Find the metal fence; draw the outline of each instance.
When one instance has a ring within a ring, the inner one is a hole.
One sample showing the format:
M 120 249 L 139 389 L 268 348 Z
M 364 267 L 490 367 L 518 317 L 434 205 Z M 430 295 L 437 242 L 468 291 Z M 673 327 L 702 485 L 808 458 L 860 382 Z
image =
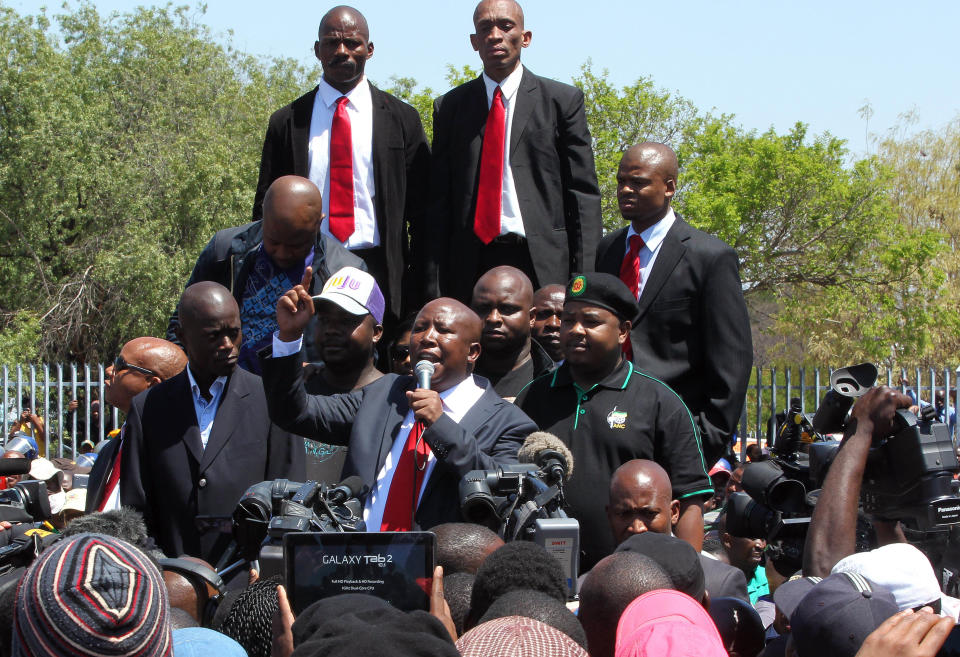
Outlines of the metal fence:
M 800 398 L 803 413 L 814 413 L 830 387 L 829 381 L 833 368 L 764 368 L 756 367 L 752 373 L 740 422 L 739 435 L 743 444 L 764 441 L 767 434 L 769 420 L 775 413 L 784 411 L 789 405 L 791 398 Z M 878 382 L 897 387 L 905 393 L 910 387 L 918 399 L 933 405 L 936 391 L 944 391 L 945 410 L 944 416 L 948 418 L 960 395 L 960 367 L 924 368 L 909 368 L 879 369 Z M 910 386 L 900 385 L 903 380 L 909 380 Z M 948 392 L 953 392 L 956 396 L 953 400 Z
M 110 427 L 119 426 L 117 409 L 112 409 L 105 423 L 103 401 L 99 402 L 99 422 L 94 417 L 93 401 L 103 399 L 105 376 L 104 365 L 46 364 L 42 365 L 3 365 L 1 382 L 3 393 L 3 439 L 9 435 L 11 426 L 26 408 L 32 409 L 45 423 L 45 435 L 41 450 L 47 457 L 60 456 L 76 457 L 79 445 L 85 440 L 90 440 L 96 444 L 103 439 Z M 76 411 L 68 411 L 72 399 L 79 400 Z

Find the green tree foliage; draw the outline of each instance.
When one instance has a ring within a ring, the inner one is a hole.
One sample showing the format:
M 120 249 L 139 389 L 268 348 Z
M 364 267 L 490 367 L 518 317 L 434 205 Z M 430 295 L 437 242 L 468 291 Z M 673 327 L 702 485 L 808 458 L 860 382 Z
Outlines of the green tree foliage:
M 24 308 L 41 320 L 39 351 L 45 358 L 95 360 L 110 357 L 129 336 L 160 334 L 199 250 L 215 230 L 249 219 L 263 134 L 269 113 L 296 96 L 303 87 L 304 72 L 292 61 L 261 61 L 222 45 L 185 9 L 141 9 L 104 18 L 86 3 L 73 12 L 55 16 L 56 30 L 44 14 L 26 18 L 0 7 L 0 47 L 5 66 L 0 72 L 0 285 L 4 292 L 2 307 L 12 331 L 23 318 L 15 312 Z

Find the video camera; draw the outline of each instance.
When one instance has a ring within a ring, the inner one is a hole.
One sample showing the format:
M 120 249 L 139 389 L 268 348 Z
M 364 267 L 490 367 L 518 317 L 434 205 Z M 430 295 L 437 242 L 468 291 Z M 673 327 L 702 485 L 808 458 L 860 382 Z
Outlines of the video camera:
M 495 531 L 506 541 L 527 540 L 541 545 L 559 561 L 566 581 L 569 597 L 575 596 L 579 564 L 579 521 L 568 517 L 564 510 L 563 482 L 572 475 L 573 457 L 569 450 L 557 437 L 545 432 L 533 432 L 518 452 L 519 464 L 501 466 L 491 470 L 477 470 L 466 473 L 459 486 L 462 513 L 467 521 L 486 526 Z
M 768 552 L 779 572 L 789 574 L 800 568 L 806 531 L 824 479 L 840 443 L 827 437 L 847 430 L 846 420 L 853 403 L 876 384 L 877 368 L 868 363 L 833 371 L 830 388 L 812 419 L 801 413 L 799 398 L 792 400 L 778 428 L 771 461 L 749 464 L 744 468 L 743 485 L 747 495 L 732 495 L 727 508 L 727 531 L 733 535 L 748 537 L 765 537 L 768 542 Z M 919 418 L 906 409 L 897 410 L 892 434 L 874 441 L 868 456 L 861 491 L 861 501 L 865 512 L 881 518 L 900 521 L 907 528 L 922 532 L 946 530 L 960 522 L 960 498 L 953 475 L 960 472 L 960 467 L 948 427 L 935 421 L 935 410 L 931 407 L 923 410 Z
M 366 529 L 362 517 L 363 506 L 359 499 L 367 491 L 360 478 L 354 475 L 334 487 L 312 480 L 302 483 L 281 479 L 261 482 L 250 487 L 237 504 L 232 517 L 232 531 L 236 549 L 222 560 L 223 565 L 235 556 L 241 560 L 219 571 L 225 573 L 244 562 L 258 561 L 261 576 L 284 575 L 282 541 L 284 535 L 293 532 L 360 532 Z
M 0 548 L 0 576 L 29 565 L 40 552 L 60 538 L 59 534 L 40 528 L 38 524 L 51 518 L 51 511 L 46 482 L 37 480 L 18 481 L 12 488 L 0 490 L 0 519 L 14 524 L 13 528 L 2 533 L 4 543 Z M 30 471 L 31 460 L 19 459 L 0 459 L 0 476 L 24 475 Z

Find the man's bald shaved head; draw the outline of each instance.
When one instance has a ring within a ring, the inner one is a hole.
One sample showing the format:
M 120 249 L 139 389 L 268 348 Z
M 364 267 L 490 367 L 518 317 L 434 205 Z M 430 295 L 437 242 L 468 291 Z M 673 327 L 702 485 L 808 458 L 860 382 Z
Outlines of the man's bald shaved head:
M 315 244 L 323 216 L 322 195 L 314 183 L 303 177 L 290 175 L 280 177 L 271 184 L 264 197 L 263 210 L 263 247 L 275 264 L 285 270 L 303 266 L 306 258 Z
M 678 162 L 677 157 L 673 149 L 664 144 L 656 142 L 644 142 L 631 147 L 624 153 L 623 157 L 650 163 L 656 171 L 666 178 L 676 180 L 678 176 Z
M 634 534 L 649 531 L 666 534 L 672 534 L 672 527 L 679 519 L 679 502 L 673 499 L 671 482 L 668 473 L 658 464 L 652 460 L 634 459 L 620 466 L 611 477 L 607 510 L 608 521 L 617 544 Z
M 163 339 L 151 337 L 140 337 L 129 341 L 123 348 L 129 347 L 137 357 L 137 361 L 128 361 L 155 372 L 161 380 L 165 380 L 180 373 L 186 365 L 187 357 L 183 349 L 173 343 Z
M 485 13 L 494 5 L 508 5 L 512 10 L 518 21 L 518 26 L 522 29 L 524 26 L 524 14 L 521 6 L 514 0 L 483 0 L 477 4 L 473 16 L 473 21 L 475 26 L 480 18 Z
M 229 376 L 236 367 L 239 355 L 239 347 L 242 339 L 239 307 L 233 295 L 222 285 L 209 281 L 204 281 L 189 285 L 180 300 L 180 325 L 177 332 L 188 358 L 190 369 L 202 393 L 206 393 L 213 381 L 220 376 Z
M 352 7 L 344 5 L 340 5 L 329 10 L 321 19 L 317 35 L 321 38 L 330 31 L 337 29 L 342 25 L 352 25 L 365 39 L 369 39 L 369 29 L 366 19 L 360 11 Z
M 492 268 L 483 274 L 475 285 L 474 290 L 475 295 L 478 288 L 483 287 L 494 288 L 509 287 L 517 291 L 528 305 L 532 305 L 534 293 L 532 283 L 525 273 L 515 267 L 505 265 Z
M 104 384 L 104 398 L 107 403 L 124 412 L 129 412 L 131 401 L 136 395 L 158 383 L 182 372 L 187 362 L 187 356 L 183 349 L 167 340 L 151 337 L 141 337 L 128 341 L 122 348 L 119 355 L 124 363 L 151 371 L 153 376 L 125 367 L 117 370 L 117 363 L 112 364 L 106 368 L 106 380 Z
M 513 266 L 497 266 L 482 275 L 475 285 L 472 294 L 471 306 L 483 322 L 481 341 L 483 348 L 483 357 L 479 365 L 479 372 L 492 380 L 514 369 L 517 363 L 527 358 L 530 350 L 531 330 L 533 315 L 533 286 L 526 274 Z
M 182 325 L 192 324 L 199 320 L 203 320 L 213 312 L 222 307 L 235 309 L 239 316 L 239 310 L 236 300 L 227 288 L 220 284 L 210 281 L 202 281 L 188 286 L 181 297 L 180 306 L 180 320 Z
M 431 382 L 431 388 L 441 392 L 463 381 L 471 372 L 481 350 L 480 341 L 482 322 L 472 310 L 457 300 L 444 297 L 429 302 L 421 309 L 416 318 L 410 336 L 410 355 L 412 364 L 425 359 L 434 364 L 435 369 Z

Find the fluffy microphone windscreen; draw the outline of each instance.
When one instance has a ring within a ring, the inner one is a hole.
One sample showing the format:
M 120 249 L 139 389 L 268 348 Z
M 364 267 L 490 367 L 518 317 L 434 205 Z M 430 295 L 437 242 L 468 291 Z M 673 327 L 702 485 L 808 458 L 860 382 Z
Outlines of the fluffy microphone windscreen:
M 518 452 L 518 462 L 523 463 L 537 463 L 537 455 L 544 450 L 553 450 L 561 454 L 566 462 L 566 480 L 573 476 L 574 458 L 568 447 L 555 435 L 548 432 L 539 431 L 529 434 Z

